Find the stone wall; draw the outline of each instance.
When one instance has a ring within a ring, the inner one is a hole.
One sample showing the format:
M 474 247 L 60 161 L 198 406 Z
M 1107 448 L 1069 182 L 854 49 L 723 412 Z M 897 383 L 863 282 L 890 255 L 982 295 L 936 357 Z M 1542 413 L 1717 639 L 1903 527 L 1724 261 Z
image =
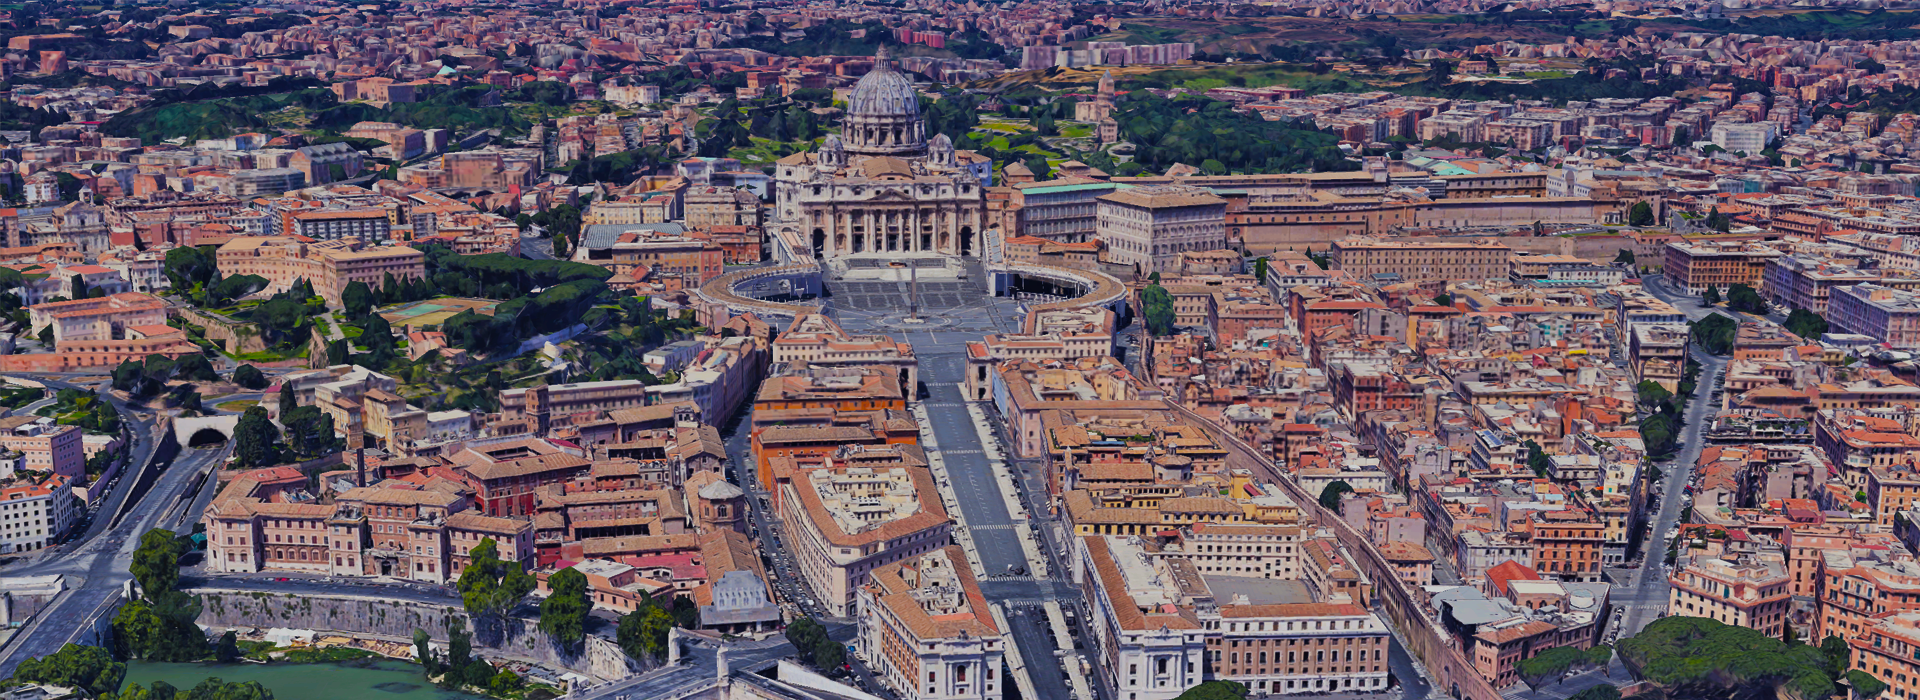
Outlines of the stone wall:
M 200 596 L 203 604 L 198 623 L 204 627 L 280 627 L 410 640 L 415 629 L 425 629 L 436 641 L 445 642 L 448 621 L 454 618 L 468 623 L 468 615 L 462 607 L 352 595 L 281 594 L 213 588 L 196 588 L 186 592 Z M 498 645 L 482 646 L 479 635 L 475 640 L 475 653 L 480 656 L 510 658 L 568 670 L 602 680 L 619 679 L 636 673 L 637 667 L 614 642 L 589 635 L 585 648 L 579 655 L 562 655 L 533 620 L 509 619 L 505 639 Z
M 264 338 L 257 328 L 251 324 L 237 322 L 200 311 L 183 307 L 177 307 L 169 310 L 187 322 L 204 329 L 206 339 L 219 345 L 230 354 L 241 354 L 261 351 L 266 349 Z

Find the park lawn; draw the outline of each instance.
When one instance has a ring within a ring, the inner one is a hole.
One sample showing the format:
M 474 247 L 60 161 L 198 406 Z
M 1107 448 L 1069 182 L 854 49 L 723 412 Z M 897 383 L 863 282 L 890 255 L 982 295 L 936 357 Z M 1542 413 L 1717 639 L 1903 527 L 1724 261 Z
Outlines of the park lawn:
M 247 409 L 259 405 L 259 401 L 255 400 L 236 400 L 219 403 L 215 406 L 220 410 L 231 412 L 243 412 Z
M 1024 144 L 1012 150 L 1014 150 L 1042 156 L 1052 159 L 1058 158 L 1064 159 L 1063 155 L 1060 153 L 1044 149 L 1032 144 Z
M 1008 139 L 1003 136 L 996 136 L 987 143 L 987 147 L 997 150 L 1006 150 L 1010 147 Z
M 1013 134 L 1031 130 L 1030 127 L 1020 124 L 1002 121 L 984 121 L 976 127 L 988 131 Z
M 1093 135 L 1093 127 L 1089 125 L 1075 123 L 1073 124 L 1063 124 L 1058 127 L 1059 135 L 1068 138 L 1086 138 Z

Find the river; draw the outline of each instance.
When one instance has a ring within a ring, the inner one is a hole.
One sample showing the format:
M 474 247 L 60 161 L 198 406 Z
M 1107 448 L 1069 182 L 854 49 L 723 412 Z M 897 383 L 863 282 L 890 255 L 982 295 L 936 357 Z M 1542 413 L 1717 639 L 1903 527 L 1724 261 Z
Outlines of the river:
M 212 676 L 231 682 L 257 681 L 273 692 L 276 700 L 339 700 L 347 698 L 381 700 L 474 700 L 484 697 L 468 693 L 441 690 L 425 680 L 419 666 L 398 660 L 379 659 L 346 663 L 286 664 L 282 663 L 266 664 L 243 663 L 225 664 L 129 662 L 126 681 L 131 684 L 149 685 L 155 681 L 164 681 L 184 691 Z

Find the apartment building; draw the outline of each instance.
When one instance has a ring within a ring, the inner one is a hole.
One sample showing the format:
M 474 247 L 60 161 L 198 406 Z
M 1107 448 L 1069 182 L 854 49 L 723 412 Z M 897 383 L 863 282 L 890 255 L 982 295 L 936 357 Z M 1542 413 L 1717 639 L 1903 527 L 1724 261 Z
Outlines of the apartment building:
M 339 305 L 345 287 L 356 280 L 377 291 L 391 279 L 399 283 L 425 278 L 425 254 L 415 248 L 402 246 L 368 246 L 365 239 L 309 243 L 293 237 L 271 237 L 240 237 L 223 244 L 215 254 L 223 276 L 256 275 L 269 280 L 268 292 L 275 293 L 289 289 L 296 281 L 305 280 L 331 305 Z
M 537 504 L 536 492 L 541 487 L 566 481 L 587 473 L 591 464 L 577 448 L 538 437 L 516 441 L 469 447 L 449 458 L 456 472 L 461 474 L 474 494 L 476 509 L 490 516 L 532 516 Z
M 1096 197 L 1096 235 L 1107 247 L 1107 260 L 1112 263 L 1137 266 L 1141 274 L 1177 271 L 1182 252 L 1224 249 L 1227 243 L 1225 224 L 1226 200 L 1202 188 L 1177 185 L 1166 185 L 1116 190 Z
M 830 458 L 805 464 L 794 461 L 776 461 L 773 466 L 778 499 L 776 506 L 787 525 L 788 540 L 802 577 L 832 616 L 849 616 L 857 610 L 857 595 L 876 569 L 920 556 L 947 546 L 952 526 L 923 457 L 895 452 L 878 454 L 879 459 L 837 464 Z
M 506 421 L 528 421 L 534 433 L 543 434 L 555 427 L 565 427 L 582 421 L 598 419 L 601 414 L 611 411 L 647 406 L 647 385 L 637 380 L 610 380 L 604 381 L 560 384 L 502 390 L 499 395 L 501 420 Z
M 0 448 L 19 452 L 24 455 L 24 465 L 27 469 L 50 472 L 79 482 L 86 475 L 86 456 L 83 431 L 75 426 L 57 425 L 52 418 L 27 414 L 0 419 Z
M 1547 511 L 1538 514 L 1533 524 L 1534 568 L 1547 575 L 1556 577 L 1563 581 L 1588 582 L 1600 580 L 1605 524 L 1594 519 L 1589 513 L 1582 511 Z
M 36 480 L 16 478 L 9 483 L 0 483 L 0 554 L 13 554 L 34 551 L 59 542 L 66 534 L 82 512 L 71 490 L 73 478 L 55 473 Z
M 35 334 L 51 327 L 56 346 L 65 349 L 69 343 L 126 339 L 130 328 L 155 327 L 166 328 L 166 303 L 154 295 L 136 292 L 128 292 L 102 297 L 45 303 L 29 307 L 29 322 Z
M 1872 618 L 1886 612 L 1897 612 L 1920 609 L 1920 597 L 1910 593 L 1920 587 L 1920 567 L 1904 548 L 1863 548 L 1817 550 L 1820 557 L 1817 616 L 1814 622 L 1814 637 L 1824 639 L 1829 636 L 1854 638 L 1865 633 L 1873 624 Z
M 1920 696 L 1920 612 L 1903 611 L 1880 617 L 1872 621 L 1862 634 L 1846 638 L 1852 652 L 1850 668 L 1868 673 L 1889 686 L 1881 693 L 1882 697 L 1912 699 Z
M 1137 700 L 1170 700 L 1205 680 L 1209 633 L 1195 616 L 1180 613 L 1177 606 L 1209 592 L 1193 589 L 1204 580 L 1186 560 L 1143 556 L 1151 545 L 1125 536 L 1097 535 L 1076 537 L 1073 543 L 1076 577 L 1091 607 L 1092 665 L 1098 680 L 1110 690 L 1109 697 Z M 1272 671 L 1272 665 L 1243 664 L 1238 669 Z
M 865 650 L 875 677 L 903 700 L 1000 700 L 1008 682 L 1001 670 L 1007 639 L 988 609 L 962 547 L 949 545 L 917 557 L 878 568 L 858 593 L 858 645 Z
M 1405 282 L 1436 280 L 1453 281 L 1475 281 L 1505 279 L 1510 275 L 1512 248 L 1489 240 L 1467 242 L 1447 241 L 1423 241 L 1412 239 L 1381 239 L 1360 237 L 1334 241 L 1328 255 L 1332 270 L 1345 272 L 1357 280 Z
M 376 208 L 328 209 L 291 212 L 287 218 L 287 234 L 322 241 L 327 241 L 351 238 L 378 243 L 386 243 L 392 239 L 392 221 L 387 210 Z
M 1774 248 L 1746 242 L 1677 240 L 1667 243 L 1663 268 L 1665 278 L 1671 286 L 1685 290 L 1689 294 L 1702 294 L 1709 286 L 1725 293 L 1733 284 L 1744 284 L 1758 291 L 1762 283 L 1768 263 L 1784 254 Z
M 824 314 L 799 314 L 784 332 L 771 343 L 772 361 L 775 365 L 825 368 L 870 366 L 894 368 L 902 388 L 912 391 L 918 382 L 918 362 L 911 344 L 896 341 L 885 335 L 856 336 L 848 333 L 831 317 Z
M 1313 693 L 1379 692 L 1387 688 L 1390 676 L 1386 659 L 1391 634 L 1384 622 L 1359 604 L 1304 603 L 1300 604 L 1228 604 L 1219 606 L 1218 620 L 1207 619 L 1206 645 L 1211 679 L 1239 682 L 1258 695 L 1287 695 Z
M 1768 636 L 1778 638 L 1784 634 L 1793 595 L 1784 559 L 1778 552 L 1760 555 L 1736 554 L 1720 556 L 1695 556 L 1669 578 L 1671 587 L 1667 614 L 1715 619 L 1726 624 L 1758 630 Z
M 1302 529 L 1299 525 L 1195 523 L 1182 531 L 1183 551 L 1196 568 L 1204 574 L 1256 577 L 1273 579 L 1296 580 L 1301 579 Z
M 1832 289 L 1827 317 L 1833 326 L 1832 332 L 1865 335 L 1899 350 L 1920 349 L 1920 292 L 1894 289 L 1869 283 Z
M 442 584 L 456 579 L 471 561 L 470 550 L 491 539 L 500 558 L 526 566 L 535 560 L 532 523 L 528 520 L 484 516 L 473 510 L 471 492 L 375 486 L 353 488 L 339 494 L 329 503 L 320 502 L 304 492 L 305 478 L 294 472 L 291 481 L 297 485 L 275 484 L 272 469 L 241 474 L 220 491 L 203 516 L 208 542 L 207 569 L 225 574 L 270 571 L 302 572 L 338 576 L 380 576 Z

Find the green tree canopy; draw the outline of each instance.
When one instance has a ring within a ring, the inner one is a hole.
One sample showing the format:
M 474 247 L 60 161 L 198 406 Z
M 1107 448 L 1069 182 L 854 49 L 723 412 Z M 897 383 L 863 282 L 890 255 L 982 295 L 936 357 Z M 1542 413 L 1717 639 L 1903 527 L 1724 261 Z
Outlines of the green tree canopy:
M 586 577 L 575 568 L 567 568 L 553 574 L 548 582 L 551 593 L 540 605 L 539 627 L 564 649 L 575 649 L 585 638 L 585 622 L 592 605 L 588 595 L 588 583 Z
M 1816 341 L 1828 332 L 1829 324 L 1823 317 L 1808 310 L 1796 308 L 1792 310 L 1788 317 L 1783 325 L 1790 332 L 1808 341 Z
M 1731 351 L 1737 336 L 1739 323 L 1732 318 L 1718 313 L 1714 313 L 1692 324 L 1692 332 L 1695 343 L 1704 350 L 1715 355 L 1726 355 Z
M 237 466 L 244 468 L 271 466 L 278 463 L 278 446 L 279 432 L 269 418 L 265 409 L 257 405 L 248 408 L 236 422 L 234 430 L 234 456 Z
M 1170 292 L 1156 283 L 1149 285 L 1140 292 L 1142 315 L 1150 334 L 1156 336 L 1164 336 L 1172 333 L 1176 317 Z
M 1175 700 L 1244 700 L 1251 690 L 1245 685 L 1232 681 L 1215 680 L 1207 681 L 1191 687 L 1175 698 Z
M 244 388 L 255 390 L 264 389 L 269 385 L 269 381 L 265 374 L 251 364 L 241 364 L 232 373 L 232 382 Z
M 506 561 L 500 558 L 494 541 L 489 538 L 471 550 L 471 562 L 458 578 L 456 587 L 460 592 L 466 609 L 479 621 L 497 623 L 505 618 L 536 585 L 518 561 Z
M 365 282 L 355 280 L 348 283 L 341 293 L 341 299 L 343 311 L 349 319 L 359 319 L 369 314 L 374 307 L 376 300 L 374 292 Z
M 178 558 L 185 552 L 185 548 L 172 530 L 154 528 L 143 533 L 129 565 L 129 571 L 135 578 L 146 597 L 151 597 L 175 590 L 179 577 Z
M 667 655 L 670 631 L 673 626 L 672 615 L 647 599 L 642 604 L 621 618 L 616 629 L 616 641 L 630 658 L 657 661 Z
M 125 677 L 126 665 L 115 661 L 107 649 L 99 647 L 78 645 L 69 643 L 56 652 L 40 658 L 29 658 L 18 663 L 12 679 L 20 681 L 80 688 L 97 696 L 113 692 L 120 687 Z
M 1803 645 L 1790 645 L 1750 628 L 1733 626 L 1705 618 L 1674 616 L 1656 619 L 1637 635 L 1617 642 L 1616 649 L 1624 662 L 1648 682 L 1660 687 L 1670 697 L 1725 697 L 1730 692 L 1742 696 L 1762 694 L 1772 696 L 1777 689 L 1801 700 L 1824 700 L 1837 694 L 1831 661 L 1820 648 Z
M 1318 498 L 1321 506 L 1338 513 L 1342 496 L 1347 493 L 1351 493 L 1355 490 L 1349 483 L 1343 480 L 1335 480 L 1325 486 Z
M 1536 691 L 1550 681 L 1556 681 L 1573 668 L 1584 661 L 1585 656 L 1582 650 L 1568 645 L 1547 650 L 1515 663 L 1515 671 L 1529 687 Z
M 1630 210 L 1628 220 L 1629 225 L 1642 227 L 1655 225 L 1656 217 L 1649 203 L 1642 201 L 1634 204 Z
M 1729 307 L 1736 311 L 1753 314 L 1765 314 L 1768 310 L 1768 305 L 1762 297 L 1751 287 L 1745 284 L 1736 283 L 1730 286 L 1727 297 Z

